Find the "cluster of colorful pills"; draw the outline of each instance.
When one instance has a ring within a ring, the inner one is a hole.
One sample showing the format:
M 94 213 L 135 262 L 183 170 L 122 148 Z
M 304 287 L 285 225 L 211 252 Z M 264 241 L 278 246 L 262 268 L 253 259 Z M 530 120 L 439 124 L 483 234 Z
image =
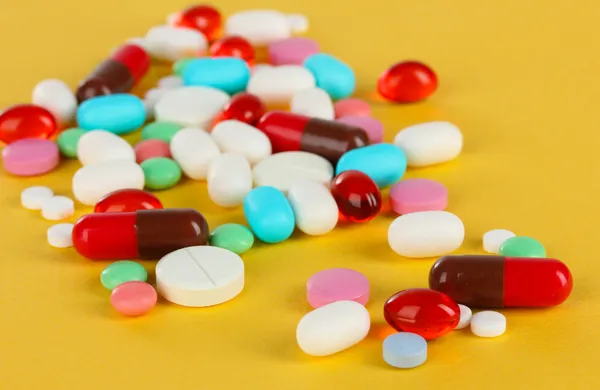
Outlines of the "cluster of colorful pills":
M 427 341 L 468 326 L 480 337 L 497 337 L 506 331 L 506 317 L 490 310 L 472 314 L 470 308 L 547 307 L 560 304 L 571 294 L 572 277 L 563 262 L 547 258 L 544 246 L 533 238 L 518 236 L 506 230 L 493 230 L 483 235 L 483 250 L 500 256 L 446 256 L 462 246 L 466 230 L 460 218 L 447 210 L 448 190 L 440 183 L 426 179 L 402 179 L 408 167 L 422 167 L 448 162 L 462 153 L 463 133 L 452 123 L 440 121 L 416 124 L 399 131 L 391 143 L 384 142 L 384 125 L 371 115 L 370 104 L 353 96 L 357 80 L 351 67 L 336 57 L 321 52 L 316 41 L 292 35 L 308 30 L 307 18 L 271 10 L 250 10 L 231 15 L 225 22 L 216 8 L 199 4 L 169 16 L 166 25 L 152 27 L 143 38 L 134 38 L 112 52 L 73 92 L 61 80 L 44 80 L 34 88 L 32 103 L 10 107 L 0 114 L 0 140 L 7 144 L 1 155 L 6 172 L 27 177 L 47 173 L 59 165 L 59 152 L 82 163 L 71 182 L 74 199 L 95 209 L 72 224 L 58 224 L 48 229 L 48 242 L 55 247 L 74 247 L 80 255 L 93 260 L 121 260 L 106 267 L 99 280 L 111 292 L 110 301 L 117 311 L 130 317 L 145 314 L 156 305 L 158 295 L 180 306 L 203 307 L 220 304 L 236 297 L 245 287 L 245 267 L 240 256 L 252 248 L 256 238 L 268 244 L 287 240 L 296 228 L 308 235 L 324 235 L 344 223 L 367 223 L 382 211 L 382 189 L 390 188 L 389 203 L 398 216 L 388 228 L 388 244 L 395 253 L 410 258 L 443 256 L 431 268 L 428 288 L 397 291 L 384 305 L 384 318 L 397 332 L 383 342 L 383 359 L 393 367 L 408 368 L 422 364 L 427 359 Z M 347 349 L 365 338 L 372 324 L 368 309 L 370 282 L 356 270 L 335 268 L 316 273 L 307 283 L 306 297 L 314 309 L 299 321 L 296 332 L 298 346 L 309 355 L 325 356 Z M 225 208 L 242 206 L 248 226 L 227 223 L 210 231 L 205 216 L 193 209 L 164 208 L 159 199 L 146 190 L 164 190 L 174 186 L 183 178 L 206 181 L 210 200 Z M 376 84 L 380 95 L 389 101 L 407 103 L 427 99 L 439 85 L 435 73 L 423 63 L 409 61 L 395 64 L 383 73 Z M 44 187 L 31 187 L 21 193 L 23 207 L 42 210 L 43 217 L 57 221 L 73 215 L 74 202 Z M 153 61 L 173 64 L 173 74 L 160 79 L 142 98 L 129 93 L 147 73 Z M 147 282 L 147 271 L 130 259 L 156 259 L 156 289 Z M 119 136 L 141 128 L 142 141 L 133 146 Z M 261 48 L 268 52 L 268 63 L 262 63 Z M 62 128 L 55 142 L 50 140 Z

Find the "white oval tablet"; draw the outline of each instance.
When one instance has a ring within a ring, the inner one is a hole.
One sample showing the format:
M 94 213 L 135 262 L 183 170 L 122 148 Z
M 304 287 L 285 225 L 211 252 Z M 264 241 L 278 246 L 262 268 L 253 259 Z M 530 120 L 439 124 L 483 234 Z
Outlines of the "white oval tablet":
M 247 92 L 256 95 L 266 104 L 288 104 L 295 93 L 302 90 L 314 88 L 316 84 L 315 79 L 311 72 L 299 65 L 283 65 L 281 66 L 273 66 L 263 69 L 259 72 L 252 74 L 247 86 Z
M 73 122 L 78 104 L 74 94 L 67 84 L 60 80 L 56 79 L 48 79 L 42 81 L 35 86 L 32 93 L 32 103 L 48 110 L 55 118 L 60 128 L 67 124 Z
M 272 147 L 269 139 L 263 132 L 252 126 L 243 122 L 236 120 L 227 120 L 219 123 L 212 129 L 211 136 L 221 151 L 226 152 L 238 153 L 244 155 L 250 164 L 254 165 L 272 154 Z
M 463 137 L 458 127 L 449 122 L 441 121 L 435 121 L 414 125 L 406 128 L 397 133 L 394 140 L 394 144 L 402 149 L 406 154 L 408 165 L 415 167 L 426 166 L 445 162 L 455 158 L 460 154 L 463 144 Z
M 189 127 L 179 130 L 172 138 L 170 144 L 170 150 L 173 158 L 181 167 L 185 175 L 194 180 L 203 180 L 207 178 L 208 168 L 213 159 L 220 155 L 219 149 L 209 134 L 202 129 Z
M 53 197 L 54 195 L 53 191 L 49 188 L 44 186 L 35 186 L 24 189 L 21 193 L 21 203 L 24 208 L 32 210 L 40 210 L 44 201 Z
M 460 319 L 458 324 L 455 328 L 455 330 L 458 330 L 463 329 L 470 325 L 471 320 L 472 316 L 472 310 L 468 307 L 464 305 L 460 304 L 459 303 L 460 315 Z
M 54 247 L 59 248 L 67 248 L 73 246 L 72 240 L 72 236 L 73 224 L 67 223 L 62 223 L 51 226 L 47 231 L 47 239 L 49 244 Z
M 506 317 L 501 313 L 493 311 L 483 311 L 472 315 L 470 323 L 472 332 L 479 337 L 487 337 L 487 338 L 500 336 L 506 332 Z
M 338 221 L 339 213 L 337 205 L 328 188 L 321 183 L 312 181 L 304 181 L 296 184 L 290 188 L 287 196 L 295 215 L 296 224 L 299 229 L 305 233 L 311 235 L 322 235 L 327 233 L 334 229 Z
M 244 264 L 240 256 L 223 248 L 207 246 L 194 246 L 175 251 L 163 257 L 156 265 L 156 275 L 157 291 L 167 300 L 178 305 L 193 307 L 203 307 L 215 305 L 231 300 L 241 292 L 244 286 Z
M 143 101 L 146 111 L 147 120 L 154 118 L 155 114 L 154 110 L 157 103 L 169 90 L 167 89 L 153 88 L 148 90 L 145 95 Z
M 175 27 L 164 25 L 153 27 L 148 31 L 144 39 L 146 49 L 151 56 L 157 59 L 174 62 L 184 58 L 193 57 L 197 57 L 205 53 L 207 46 L 207 41 L 205 36 L 200 32 L 193 29 Z
M 290 105 L 290 111 L 297 114 L 329 120 L 333 120 L 335 117 L 334 109 L 332 101 L 329 95 L 322 89 L 316 87 L 314 88 L 304 89 L 296 92 L 292 97 Z
M 290 37 L 292 30 L 288 18 L 281 12 L 274 10 L 249 10 L 235 13 L 228 18 L 225 24 L 225 35 L 239 35 L 244 37 L 254 46 L 264 46 L 276 41 L 282 40 Z
M 503 229 L 494 229 L 487 232 L 483 235 L 483 247 L 486 252 L 491 253 L 498 254 L 500 246 L 508 239 L 516 236 L 513 232 Z
M 105 195 L 111 192 L 122 189 L 144 189 L 144 173 L 140 166 L 134 162 L 121 160 L 122 161 L 109 161 L 87 165 L 79 169 L 74 175 L 72 181 L 72 188 L 75 198 L 80 202 L 86 205 L 94 205 Z
M 156 121 L 171 122 L 191 127 L 208 128 L 213 120 L 221 111 L 225 105 L 230 99 L 229 95 L 222 91 L 211 87 L 194 86 L 190 87 L 181 87 L 168 90 L 162 95 L 154 107 Z
M 183 86 L 183 82 L 182 78 L 176 75 L 170 75 L 164 77 L 158 80 L 157 87 L 161 89 L 171 89 Z
M 74 203 L 72 199 L 68 197 L 64 196 L 54 196 L 43 201 L 41 210 L 43 218 L 50 220 L 60 220 L 65 219 L 71 217 L 74 213 Z
M 450 253 L 458 249 L 464 240 L 465 232 L 463 223 L 457 216 L 449 212 L 443 211 L 422 211 L 403 215 L 395 219 L 390 226 L 388 232 L 388 241 L 391 248 L 398 254 L 405 257 L 418 258 L 440 256 Z
M 306 354 L 314 356 L 324 356 L 331 355 L 349 348 L 358 343 L 366 337 L 370 328 L 370 314 L 362 304 L 352 301 L 337 301 L 318 308 L 305 315 L 300 321 L 297 327 L 296 336 L 298 345 Z
M 210 164 L 207 179 L 208 192 L 210 197 L 213 202 L 222 207 L 235 207 L 242 204 L 245 196 L 252 190 L 253 179 L 250 165 L 243 155 L 234 153 L 226 153 L 214 158 Z
M 299 151 L 277 153 L 265 159 L 253 167 L 253 172 L 254 182 L 256 186 L 271 186 L 276 188 L 283 192 L 287 192 L 291 187 L 300 182 L 307 181 L 313 181 L 321 183 L 329 187 L 333 176 L 334 170 L 332 165 L 329 161 L 322 157 L 311 153 Z
M 86 165 L 98 163 L 106 161 L 120 161 L 118 160 L 132 161 L 136 161 L 134 149 L 129 143 L 119 136 L 111 132 L 103 130 L 93 130 L 87 132 L 81 136 L 77 146 L 77 157 L 82 165 Z

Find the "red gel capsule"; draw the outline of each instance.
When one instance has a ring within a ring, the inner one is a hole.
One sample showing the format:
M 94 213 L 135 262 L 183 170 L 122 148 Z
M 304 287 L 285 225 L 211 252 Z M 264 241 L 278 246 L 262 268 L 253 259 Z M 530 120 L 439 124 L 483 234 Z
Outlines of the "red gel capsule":
M 154 195 L 148 192 L 138 189 L 121 189 L 108 194 L 101 198 L 95 206 L 94 212 L 97 213 L 124 212 L 133 212 L 141 210 L 163 209 L 163 206 L 158 198 Z
M 266 112 L 266 108 L 264 104 L 256 95 L 243 92 L 242 93 L 235 94 L 224 108 L 222 113 L 220 116 L 220 120 L 237 120 L 254 126 Z
M 158 209 L 156 210 L 139 210 L 135 212 L 101 213 L 88 214 L 82 217 L 75 223 L 72 235 L 73 245 L 79 254 L 93 260 L 115 260 L 136 258 L 145 259 L 158 259 L 173 251 L 190 246 L 207 245 L 209 233 L 206 220 L 200 213 L 192 209 Z
M 543 258 L 524 258 L 480 255 L 454 255 L 440 258 L 431 268 L 429 276 L 429 287 L 447 294 L 459 303 L 472 307 L 489 308 L 518 307 L 552 307 L 560 304 L 568 298 L 572 290 L 573 284 L 572 276 L 567 266 L 559 260 Z
M 242 59 L 250 66 L 254 65 L 255 56 L 255 52 L 253 47 L 248 40 L 240 36 L 228 36 L 215 41 L 210 48 L 210 55 L 213 57 L 236 57 Z
M 379 93 L 385 98 L 392 101 L 403 103 L 407 103 L 416 102 L 425 99 L 434 93 L 437 88 L 438 82 L 437 77 L 431 68 L 419 62 L 410 61 L 398 63 L 392 66 L 381 75 L 377 84 Z
M 222 17 L 218 10 L 211 6 L 207 5 L 195 5 L 197 6 L 192 6 L 178 13 L 171 22 L 172 25 L 176 27 L 184 27 L 197 30 L 203 33 L 210 42 L 216 39 L 220 33 L 222 22 Z
M 390 297 L 384 305 L 384 317 L 388 324 L 398 331 L 418 334 L 427 340 L 438 338 L 450 332 L 458 325 L 460 318 L 460 310 L 458 304 L 448 296 L 442 293 L 428 289 L 421 289 L 417 288 L 400 291 Z
M 334 178 L 331 185 L 331 192 L 338 206 L 339 212 L 344 218 L 353 222 L 366 222 L 374 218 L 379 212 L 382 206 L 382 202 L 380 190 L 374 181 L 367 175 L 359 171 L 350 170 L 341 173 Z
M 36 105 L 30 104 L 22 104 L 10 107 L 0 114 L 0 141 L 4 142 L 8 144 L 21 139 L 30 138 L 47 139 L 55 133 L 57 129 L 57 124 L 53 115 L 46 109 Z
M 113 53 L 111 57 L 112 59 L 121 63 L 128 68 L 136 83 L 146 74 L 149 69 L 151 62 L 150 56 L 148 54 L 144 49 L 137 45 L 133 44 L 127 44 L 122 46 Z

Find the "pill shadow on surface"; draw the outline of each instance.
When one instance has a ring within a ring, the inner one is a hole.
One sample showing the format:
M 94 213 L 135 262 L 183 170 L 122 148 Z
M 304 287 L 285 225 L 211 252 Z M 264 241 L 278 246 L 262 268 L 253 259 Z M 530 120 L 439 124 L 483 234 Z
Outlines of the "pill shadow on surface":
M 305 314 L 313 310 L 306 298 L 306 286 L 297 286 L 299 287 L 292 288 L 291 292 L 287 293 L 285 301 L 286 301 L 286 306 L 301 314 Z

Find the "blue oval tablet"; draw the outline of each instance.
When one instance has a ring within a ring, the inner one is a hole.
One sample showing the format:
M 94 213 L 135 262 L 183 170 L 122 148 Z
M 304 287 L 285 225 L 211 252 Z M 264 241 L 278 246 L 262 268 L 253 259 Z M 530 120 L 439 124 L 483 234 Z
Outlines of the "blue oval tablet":
M 340 99 L 348 97 L 354 92 L 356 85 L 355 75 L 352 69 L 346 64 L 334 57 L 328 54 L 319 53 L 308 57 L 304 62 L 303 66 L 312 73 L 316 80 L 316 85 L 327 92 L 332 99 Z
M 245 61 L 239 58 L 233 57 L 219 57 L 217 58 L 200 58 L 190 61 L 186 66 L 182 76 L 183 80 L 185 86 L 206 86 L 220 89 L 229 94 L 234 94 L 245 90 L 250 78 L 250 70 Z
M 355 170 L 360 171 L 368 175 L 380 188 L 387 187 L 399 181 L 405 173 L 407 165 L 407 160 L 405 154 L 402 149 L 392 144 L 380 143 L 351 150 L 344 154 L 340 159 L 336 167 L 336 175 L 349 170 Z
M 246 219 L 250 227 L 256 236 L 261 240 L 267 243 L 277 243 L 285 240 L 290 237 L 294 230 L 295 226 L 295 217 L 291 206 L 285 195 L 279 190 L 273 187 L 267 186 L 261 186 L 253 189 L 248 193 L 244 199 L 243 206 Z
M 142 100 L 136 96 L 129 94 L 114 94 L 112 95 L 99 96 L 84 101 L 79 107 L 76 114 L 78 127 L 85 130 L 91 130 L 100 129 L 112 132 L 116 134 L 122 134 L 130 132 L 142 126 L 146 119 L 146 110 Z

